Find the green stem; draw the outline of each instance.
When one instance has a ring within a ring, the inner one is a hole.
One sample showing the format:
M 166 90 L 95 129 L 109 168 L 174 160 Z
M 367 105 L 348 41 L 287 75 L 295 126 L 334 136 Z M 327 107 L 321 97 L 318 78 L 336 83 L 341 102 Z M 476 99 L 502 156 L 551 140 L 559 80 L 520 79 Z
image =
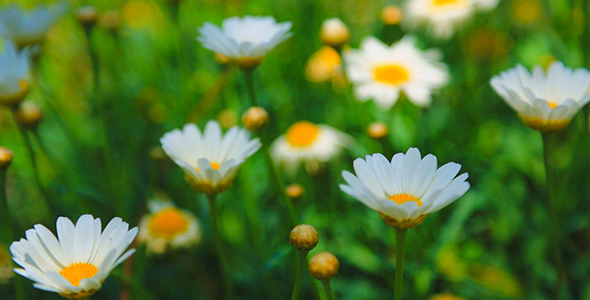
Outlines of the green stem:
M 544 160 L 546 175 L 546 185 L 548 200 L 550 222 L 549 227 L 551 250 L 551 255 L 557 274 L 557 284 L 555 288 L 554 299 L 556 300 L 563 299 L 564 288 L 566 287 L 567 282 L 565 266 L 562 260 L 561 247 L 561 241 L 559 233 L 560 225 L 559 210 L 558 212 L 559 205 L 555 189 L 555 179 L 551 163 L 553 156 L 553 149 L 552 144 L 553 134 L 549 133 L 542 133 L 544 153 Z
M 279 177 L 277 172 L 273 161 L 270 155 L 270 152 L 267 143 L 262 142 L 263 154 L 265 158 L 268 170 L 272 181 L 278 191 L 279 195 L 283 198 L 288 209 L 291 220 L 291 224 L 289 224 L 291 229 L 295 225 L 297 218 L 296 213 L 291 200 L 286 194 L 285 189 L 284 183 Z
M 582 19 L 583 25 L 583 32 L 581 36 L 581 48 L 583 52 L 584 68 L 590 68 L 590 38 L 588 38 L 590 35 L 590 0 L 582 0 L 582 11 L 583 15 Z M 586 106 L 585 111 L 585 117 L 587 128 L 590 126 L 590 106 Z
M 306 269 L 307 261 L 307 257 L 308 251 L 304 250 L 299 250 L 298 253 L 298 263 L 297 270 L 294 287 L 292 293 L 291 300 L 295 300 L 299 299 L 299 294 L 300 292 L 302 279 L 304 270 Z
M 334 297 L 331 286 L 331 282 L 330 279 L 326 279 L 321 281 L 324 287 L 324 288 L 326 295 L 327 300 L 334 300 Z
M 216 194 L 207 194 L 208 202 L 209 203 L 210 215 L 215 236 L 214 237 L 219 258 L 220 264 L 220 268 L 222 277 L 224 284 L 224 289 L 227 295 L 227 299 L 233 299 L 233 288 L 232 283 L 229 277 L 227 257 L 225 255 L 221 239 L 221 233 L 219 229 L 217 217 Z
M 10 245 L 13 240 L 13 230 L 11 218 L 9 210 L 8 205 L 6 190 L 6 178 L 8 166 L 0 169 L 0 217 L 4 220 L 3 224 L 3 229 L 1 233 L 1 237 L 0 244 Z
M 405 241 L 407 233 L 407 229 L 402 229 L 396 228 L 396 264 L 395 281 L 394 300 L 401 300 L 402 298 L 403 275 L 404 259 L 404 253 Z
M 253 74 L 254 70 L 243 70 L 247 89 L 247 90 L 250 103 L 250 106 L 257 106 L 256 96 L 254 87 L 254 83 Z

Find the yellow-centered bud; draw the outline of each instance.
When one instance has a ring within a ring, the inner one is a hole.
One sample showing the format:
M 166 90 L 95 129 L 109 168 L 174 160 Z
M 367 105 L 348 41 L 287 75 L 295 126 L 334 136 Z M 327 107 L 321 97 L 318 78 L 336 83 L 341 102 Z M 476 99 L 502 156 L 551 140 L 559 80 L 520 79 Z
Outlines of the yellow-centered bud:
M 369 125 L 367 131 L 370 137 L 374 139 L 378 139 L 382 138 L 386 136 L 388 132 L 388 128 L 386 124 L 382 122 L 374 122 Z
M 7 148 L 3 147 L 0 147 L 0 170 L 6 170 L 11 163 L 13 159 L 13 155 L 12 151 Z
M 253 131 L 257 130 L 261 128 L 268 123 L 268 114 L 264 108 L 260 107 L 251 107 L 244 113 L 242 117 L 242 121 L 244 125 L 248 130 Z
M 304 192 L 304 188 L 299 184 L 293 183 L 295 184 L 290 184 L 290 185 L 286 187 L 285 191 L 288 197 L 293 198 L 291 199 L 296 199 L 300 198 L 303 194 Z
M 328 280 L 332 278 L 337 274 L 339 266 L 339 262 L 337 258 L 332 254 L 328 252 L 323 252 L 317 254 L 313 256 L 309 262 L 309 273 L 317 279 L 321 281 Z
M 88 30 L 94 26 L 98 20 L 99 16 L 97 11 L 95 7 L 90 5 L 86 5 L 78 8 L 76 12 L 76 16 L 78 20 L 86 30 Z
M 33 102 L 29 101 L 25 101 L 20 104 L 14 115 L 15 121 L 19 126 L 26 128 L 35 129 L 41 120 L 43 115 L 41 110 L 38 105 Z
M 401 9 L 397 6 L 393 5 L 389 5 L 391 6 L 387 6 L 382 10 L 381 17 L 381 18 L 384 24 L 389 25 L 394 25 L 398 24 L 402 21 L 403 17 L 403 13 Z
M 324 21 L 322 24 L 320 36 L 321 39 L 324 44 L 337 48 L 341 47 L 348 42 L 350 35 L 349 30 L 345 24 L 341 20 L 337 18 L 332 18 Z
M 313 249 L 317 244 L 319 240 L 319 235 L 313 226 L 304 224 L 302 224 L 297 226 L 291 231 L 290 236 L 290 240 L 292 245 L 298 250 L 309 251 Z

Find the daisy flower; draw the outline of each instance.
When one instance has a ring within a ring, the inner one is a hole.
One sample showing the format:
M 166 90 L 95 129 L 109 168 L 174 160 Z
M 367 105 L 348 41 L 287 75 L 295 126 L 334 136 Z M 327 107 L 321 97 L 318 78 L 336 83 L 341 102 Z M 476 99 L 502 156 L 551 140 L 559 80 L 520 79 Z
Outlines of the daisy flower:
M 29 91 L 30 87 L 30 53 L 29 49 L 23 49 L 19 53 L 13 43 L 8 40 L 4 40 L 2 44 L 3 51 L 0 55 L 0 105 L 12 107 L 15 107 L 25 98 Z
M 13 6 L 0 10 L 0 35 L 9 38 L 20 47 L 31 46 L 43 42 L 46 34 L 48 30 L 56 21 L 60 17 L 66 12 L 67 6 L 66 2 L 59 2 L 48 7 L 42 6 L 30 11 L 24 11 Z
M 415 46 L 413 38 L 407 36 L 389 47 L 374 37 L 369 36 L 362 40 L 360 50 L 348 50 L 344 56 L 347 75 L 351 82 L 355 85 L 354 90 L 355 96 L 362 101 L 374 99 L 378 105 L 384 109 L 389 109 L 395 104 L 402 90 L 410 100 L 417 106 L 426 107 L 431 103 L 431 93 L 433 89 L 438 89 L 447 83 L 448 77 L 446 66 L 438 61 L 440 55 L 437 50 L 422 51 Z
M 493 77 L 491 81 L 491 86 L 518 114 L 522 121 L 531 128 L 545 132 L 560 130 L 567 126 L 576 113 L 590 100 L 590 74 L 588 70 L 581 68 L 575 70 L 565 67 L 562 62 L 555 62 L 550 65 L 546 75 L 540 66 L 535 67 L 532 74 L 521 65 Z
M 496 6 L 499 0 L 407 0 L 405 7 L 405 19 L 410 27 L 415 27 L 425 23 L 429 25 L 429 29 L 435 37 L 445 39 L 452 36 L 456 27 L 472 17 L 475 11 L 488 11 L 493 10 Z
M 423 222 L 426 216 L 443 208 L 450 204 L 466 193 L 470 186 L 468 182 L 464 181 L 468 178 L 467 172 L 455 178 L 462 166 L 453 162 L 448 163 L 437 169 L 437 159 L 434 155 L 430 154 L 421 159 L 420 151 L 416 148 L 410 148 L 406 154 L 398 153 L 389 161 L 380 153 L 366 156 L 366 160 L 359 158 L 354 161 L 354 168 L 356 176 L 349 172 L 343 171 L 343 176 L 348 185 L 340 185 L 341 190 L 360 201 L 370 208 L 377 211 L 386 223 L 390 226 L 402 229 L 412 228 Z
M 351 137 L 327 125 L 321 124 L 316 124 L 306 121 L 299 121 L 292 125 L 284 135 L 278 137 L 271 145 L 271 151 L 273 158 L 277 163 L 285 168 L 289 173 L 294 174 L 301 163 L 305 163 L 308 171 L 312 173 L 316 172 L 318 167 L 318 163 L 328 161 L 338 154 L 342 148 L 352 143 Z
M 134 253 L 134 249 L 123 253 L 137 235 L 137 228 L 129 229 L 129 225 L 120 218 L 113 218 L 101 233 L 101 220 L 90 215 L 81 215 L 75 226 L 67 217 L 59 217 L 57 221 L 57 230 L 58 238 L 44 226 L 39 224 L 26 231 L 26 239 L 11 243 L 10 250 L 16 263 L 22 267 L 13 270 L 18 274 L 35 281 L 34 287 L 46 291 L 58 293 L 62 296 L 69 299 L 85 299 L 99 290 L 110 271 Z
M 160 254 L 165 252 L 168 247 L 175 248 L 186 248 L 196 244 L 201 240 L 201 235 L 199 223 L 197 219 L 191 212 L 177 208 L 171 201 L 163 201 L 159 199 L 151 199 L 148 203 L 150 213 L 142 217 L 139 226 L 138 242 L 146 242 L 148 252 Z
M 226 190 L 231 184 L 240 165 L 261 147 L 259 139 L 250 139 L 250 133 L 244 129 L 240 129 L 236 126 L 229 129 L 223 137 L 220 125 L 217 121 L 208 121 L 203 134 L 195 124 L 186 124 L 182 130 L 176 129 L 165 134 L 160 140 L 164 150 L 170 158 L 185 171 L 187 180 L 195 190 L 210 194 L 215 194 Z
M 199 30 L 200 35 L 197 39 L 205 48 L 222 54 L 229 58 L 230 62 L 244 69 L 254 69 L 270 51 L 282 42 L 291 36 L 290 30 L 292 26 L 291 22 L 276 23 L 275 19 L 269 16 L 263 17 L 246 16 L 242 18 L 234 17 L 223 20 L 221 28 L 208 22 L 205 23 Z

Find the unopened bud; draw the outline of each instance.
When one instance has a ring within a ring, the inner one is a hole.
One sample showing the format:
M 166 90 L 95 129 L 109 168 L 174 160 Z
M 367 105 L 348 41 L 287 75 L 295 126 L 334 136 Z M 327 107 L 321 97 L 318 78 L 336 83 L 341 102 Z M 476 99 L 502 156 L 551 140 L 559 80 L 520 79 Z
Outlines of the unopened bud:
M 287 196 L 292 199 L 296 199 L 300 198 L 303 194 L 304 192 L 304 188 L 299 184 L 293 183 L 295 184 L 290 184 L 290 185 L 286 187 L 285 191 Z
M 323 252 L 317 254 L 313 256 L 309 262 L 309 273 L 317 279 L 321 281 L 328 280 L 332 278 L 337 274 L 339 266 L 339 262 L 337 258 L 332 254 L 328 252 Z
M 33 102 L 29 101 L 25 101 L 20 104 L 18 109 L 16 110 L 14 115 L 15 121 L 19 126 L 26 128 L 35 129 L 41 120 L 43 115 L 41 110 L 38 105 Z
M 238 120 L 238 116 L 235 111 L 228 109 L 226 109 L 219 113 L 218 118 L 218 120 L 223 129 L 228 129 L 237 124 Z
M 94 26 L 98 20 L 99 15 L 95 7 L 90 5 L 86 5 L 78 8 L 76 15 L 78 20 L 86 30 L 88 30 Z
M 398 24 L 402 21 L 403 17 L 403 13 L 401 9 L 397 6 L 393 5 L 389 5 L 391 6 L 386 6 L 382 11 L 381 17 L 384 24 L 389 25 L 394 25 Z
M 302 224 L 297 226 L 291 231 L 290 236 L 290 240 L 292 245 L 298 250 L 309 251 L 313 249 L 317 244 L 319 240 L 319 235 L 313 226 L 304 224 Z
M 347 27 L 340 19 L 336 18 L 332 18 L 324 21 L 322 24 L 320 36 L 323 43 L 337 48 L 343 45 L 348 42 L 350 36 L 349 31 Z
M 388 132 L 388 128 L 386 124 L 382 122 L 374 122 L 369 125 L 367 131 L 370 137 L 374 139 L 378 139 L 382 138 L 386 136 Z
M 251 107 L 244 113 L 242 117 L 242 121 L 244 125 L 248 130 L 253 131 L 257 130 L 261 128 L 268 123 L 268 114 L 264 108 L 258 107 Z
M 13 159 L 13 155 L 12 151 L 7 148 L 3 147 L 0 147 L 0 170 L 6 170 L 11 163 Z

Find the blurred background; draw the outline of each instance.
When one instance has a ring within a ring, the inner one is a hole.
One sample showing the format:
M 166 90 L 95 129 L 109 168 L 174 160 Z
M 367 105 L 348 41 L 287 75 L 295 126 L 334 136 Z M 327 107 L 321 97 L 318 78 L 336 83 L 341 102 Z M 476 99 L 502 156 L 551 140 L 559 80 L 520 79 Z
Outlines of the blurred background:
M 299 223 L 312 224 L 320 233 L 320 244 L 309 254 L 330 250 L 340 261 L 340 272 L 331 282 L 337 299 L 392 299 L 395 264 L 395 231 L 385 225 L 377 213 L 340 191 L 341 170 L 352 170 L 352 159 L 381 151 L 388 158 L 413 146 L 438 157 L 439 165 L 453 160 L 470 174 L 471 190 L 454 204 L 436 214 L 429 215 L 423 224 L 408 232 L 404 299 L 429 299 L 442 293 L 467 299 L 550 299 L 557 275 L 547 257 L 549 223 L 546 202 L 541 134 L 523 125 L 513 110 L 489 87 L 491 77 L 519 63 L 528 68 L 561 59 L 567 67 L 589 67 L 590 36 L 584 31 L 584 0 L 502 0 L 492 12 L 478 13 L 448 40 L 435 39 L 424 29 L 411 30 L 385 19 L 382 10 L 388 5 L 402 5 L 399 1 L 329 0 L 179 0 L 69 1 L 69 10 L 48 32 L 39 54 L 34 57 L 34 83 L 26 100 L 39 105 L 43 120 L 28 133 L 37 163 L 39 187 L 25 142 L 8 109 L 0 110 L 0 143 L 15 153 L 7 178 L 8 200 L 18 236 L 38 222 L 54 231 L 58 214 L 73 219 L 86 212 L 106 220 L 118 215 L 135 227 L 146 212 L 146 201 L 163 192 L 180 207 L 194 212 L 200 220 L 204 240 L 192 248 L 148 256 L 144 245 L 136 244 L 137 253 L 114 271 L 93 299 L 220 299 L 223 293 L 205 195 L 192 191 L 181 170 L 163 152 L 158 141 L 163 134 L 192 121 L 202 128 L 209 119 L 216 119 L 226 128 L 238 123 L 248 104 L 244 78 L 237 68 L 223 63 L 196 41 L 199 27 L 206 21 L 219 25 L 225 17 L 250 15 L 273 16 L 280 22 L 291 21 L 293 36 L 272 51 L 254 73 L 259 104 L 269 112 L 270 118 L 264 142 L 269 143 L 299 119 L 329 125 L 352 136 L 355 141 L 341 156 L 309 172 L 302 166 L 294 176 L 281 172 L 286 184 L 299 183 L 305 192 L 294 200 Z M 295 251 L 289 243 L 288 213 L 270 182 L 261 150 L 242 165 L 231 189 L 218 196 L 222 237 L 239 299 L 289 299 L 294 280 Z M 350 47 L 356 49 L 364 36 L 374 35 L 389 45 L 409 33 L 416 37 L 419 49 L 439 48 L 451 74 L 451 82 L 433 95 L 433 105 L 422 110 L 403 97 L 391 110 L 383 110 L 372 102 L 357 102 L 344 76 L 314 69 L 312 56 L 323 47 L 319 34 L 322 21 L 334 17 L 340 18 L 350 29 Z M 563 248 L 571 299 L 590 299 L 590 264 L 589 147 L 587 113 L 584 109 L 558 137 L 556 168 L 561 207 Z M 318 281 L 305 274 L 301 299 L 325 299 Z M 76 11 L 82 5 L 93 5 L 98 13 L 97 23 L 83 26 Z M 22 279 L 29 299 L 61 299 L 59 295 L 34 289 L 28 280 Z M 387 124 L 387 136 L 375 139 L 367 135 L 367 127 L 376 120 Z M 54 1 L 1 1 L 1 7 L 15 5 L 29 9 Z M 10 281 L 0 285 L 0 299 L 16 299 Z

